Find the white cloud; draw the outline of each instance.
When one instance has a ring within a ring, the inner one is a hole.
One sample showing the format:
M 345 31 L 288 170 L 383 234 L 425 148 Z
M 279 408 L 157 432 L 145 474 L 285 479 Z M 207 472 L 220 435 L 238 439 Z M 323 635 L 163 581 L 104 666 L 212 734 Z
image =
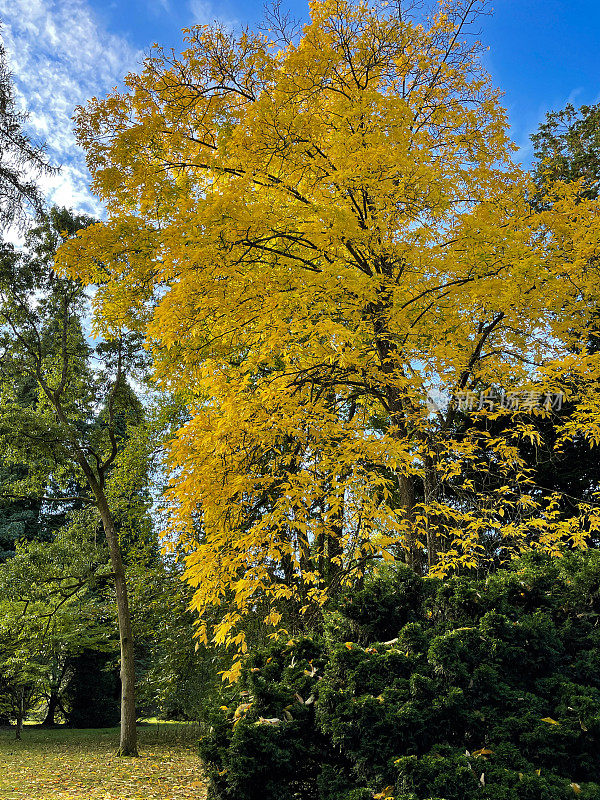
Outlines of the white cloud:
M 189 4 L 189 8 L 192 18 L 192 24 L 207 25 L 217 22 L 232 30 L 239 22 L 235 19 L 228 19 L 218 14 L 210 0 L 190 0 Z
M 77 211 L 98 215 L 102 214 L 101 204 L 89 191 L 90 180 L 83 153 L 75 142 L 72 118 L 75 107 L 95 95 L 101 96 L 118 84 L 126 73 L 136 68 L 142 57 L 124 38 L 107 32 L 84 0 L 0 0 L 1 31 L 8 56 L 18 100 L 29 113 L 28 129 L 35 139 L 45 141 L 51 163 L 63 165 L 60 174 L 40 181 L 49 202 L 70 207 Z
M 209 24 L 215 20 L 216 16 L 209 1 L 205 0 L 190 0 L 189 6 L 193 19 L 193 24 Z
M 151 0 L 150 4 L 150 8 L 154 13 L 163 12 L 167 12 L 167 13 L 171 11 L 169 0 Z

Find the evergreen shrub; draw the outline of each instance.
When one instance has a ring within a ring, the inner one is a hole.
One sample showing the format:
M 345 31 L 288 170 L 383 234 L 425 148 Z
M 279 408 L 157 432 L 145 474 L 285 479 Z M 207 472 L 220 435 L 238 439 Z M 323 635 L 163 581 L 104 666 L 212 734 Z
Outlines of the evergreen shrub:
M 416 576 L 403 567 L 383 571 L 363 588 L 341 599 L 322 632 L 258 649 L 248 658 L 241 685 L 215 715 L 210 732 L 200 742 L 210 781 L 209 800 L 368 800 L 379 797 L 400 800 L 594 800 L 600 799 L 600 554 L 596 551 L 553 560 L 536 555 L 483 579 L 460 577 L 443 582 Z

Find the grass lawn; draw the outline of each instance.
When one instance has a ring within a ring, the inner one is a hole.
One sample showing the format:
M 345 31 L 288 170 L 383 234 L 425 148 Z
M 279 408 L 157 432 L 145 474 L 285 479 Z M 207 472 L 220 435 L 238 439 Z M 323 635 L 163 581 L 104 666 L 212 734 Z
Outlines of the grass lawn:
M 118 729 L 93 730 L 43 729 L 31 726 L 25 726 L 22 741 L 16 741 L 12 730 L 0 729 L 0 800 L 182 800 L 190 798 L 204 800 L 206 795 L 200 762 L 195 749 L 195 731 L 176 725 L 150 725 L 140 727 L 140 759 L 118 758 L 115 754 L 118 744 Z

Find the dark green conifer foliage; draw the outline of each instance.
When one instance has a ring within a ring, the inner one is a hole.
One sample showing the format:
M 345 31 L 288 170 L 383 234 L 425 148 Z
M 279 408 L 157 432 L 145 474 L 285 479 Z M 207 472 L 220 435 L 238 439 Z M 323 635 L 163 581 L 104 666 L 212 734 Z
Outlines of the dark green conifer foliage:
M 396 800 L 569 800 L 575 796 L 591 800 L 600 796 L 600 553 L 592 551 L 555 560 L 533 557 L 482 580 L 460 577 L 444 582 L 412 575 L 404 568 L 392 569 L 369 581 L 360 592 L 349 594 L 329 617 L 325 633 L 257 649 L 249 659 L 242 686 L 232 691 L 227 710 L 215 712 L 212 730 L 201 741 L 201 753 L 208 766 L 211 800 L 368 800 L 392 796 Z
M 45 174 L 50 174 L 58 170 L 49 165 L 42 145 L 34 143 L 24 128 L 28 115 L 18 110 L 15 102 L 12 78 L 5 49 L 0 40 L 0 230 L 25 224 L 31 211 L 38 217 L 43 213 L 43 202 L 36 179 Z

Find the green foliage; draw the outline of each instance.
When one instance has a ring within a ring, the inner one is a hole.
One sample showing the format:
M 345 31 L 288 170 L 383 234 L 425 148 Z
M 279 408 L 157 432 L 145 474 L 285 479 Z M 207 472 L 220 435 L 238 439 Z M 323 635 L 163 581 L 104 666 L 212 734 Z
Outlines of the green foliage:
M 27 701 L 25 710 L 43 699 L 48 699 L 50 710 L 48 724 L 53 723 L 53 715 L 57 709 L 69 710 L 65 690 L 70 683 L 77 681 L 79 657 L 85 651 L 95 650 L 100 658 L 115 660 L 111 652 L 115 650 L 115 620 L 106 594 L 106 550 L 91 539 L 82 538 L 80 529 L 75 526 L 62 531 L 54 542 L 18 543 L 15 554 L 0 566 L 0 705 L 8 706 L 9 716 L 14 718 L 22 697 Z M 80 679 L 90 681 L 90 674 L 87 666 Z
M 0 251 L 0 438 L 3 465 L 7 471 L 3 478 L 0 495 L 40 499 L 51 486 L 57 495 L 72 495 L 73 484 L 83 483 L 83 476 L 74 462 L 71 441 L 75 433 L 85 437 L 93 420 L 97 400 L 94 374 L 90 360 L 92 352 L 84 336 L 82 319 L 86 304 L 85 292 L 75 281 L 59 278 L 53 269 L 53 255 L 62 231 L 69 235 L 91 223 L 88 217 L 76 217 L 54 208 L 47 218 L 27 235 L 25 250 L 17 251 L 10 245 L 3 244 Z M 66 420 L 60 423 L 50 400 L 54 393 L 61 398 Z
M 128 572 L 134 629 L 138 645 L 139 666 L 138 706 L 142 716 L 173 720 L 203 721 L 218 699 L 222 683 L 219 671 L 228 667 L 226 654 L 198 643 L 194 636 L 196 618 L 189 609 L 192 591 L 188 584 L 182 580 L 181 566 L 169 558 L 149 566 L 140 560 L 130 564 Z
M 413 576 L 404 568 L 387 570 L 341 601 L 336 612 L 329 617 L 326 635 L 276 644 L 253 652 L 244 667 L 242 697 L 232 698 L 225 711 L 216 712 L 212 732 L 201 740 L 201 753 L 207 762 L 212 800 L 269 800 L 282 797 L 327 800 L 360 800 L 379 796 L 405 800 L 558 800 L 600 796 L 600 770 L 597 757 L 600 741 L 600 553 L 591 552 L 554 561 L 536 555 L 480 581 L 463 576 L 446 582 Z
M 258 652 L 249 659 L 244 676 L 244 688 L 239 695 L 232 688 L 229 704 L 216 714 L 211 733 L 201 740 L 201 753 L 210 774 L 212 797 L 257 800 L 284 796 L 310 799 L 318 796 L 318 785 L 322 765 L 329 760 L 328 741 L 316 727 L 314 702 L 318 679 L 325 664 L 323 641 L 307 638 L 284 646 L 274 645 Z
M 383 567 L 381 574 L 383 579 L 370 582 L 366 587 L 357 588 L 351 593 L 341 598 L 339 602 L 339 613 L 334 617 L 330 617 L 328 628 L 340 638 L 347 639 L 356 637 L 359 642 L 382 641 L 394 637 L 400 629 L 409 623 L 418 620 L 421 607 L 432 584 L 422 581 L 411 569 L 393 570 Z M 335 620 L 339 623 L 343 622 L 341 629 L 335 630 Z
M 44 526 L 39 524 L 42 502 L 37 498 L 26 498 L 16 497 L 5 496 L 0 498 L 0 561 L 4 561 L 8 557 L 14 553 L 16 542 L 23 540 L 30 540 L 38 538 L 45 538 Z M 26 468 L 20 465 L 14 465 L 9 468 L 0 465 L 0 486 L 8 486 L 26 475 Z
M 549 112 L 544 123 L 539 126 L 538 130 L 531 138 L 534 145 L 536 162 L 533 176 L 539 193 L 542 194 L 544 187 L 558 180 L 566 182 L 580 181 L 583 197 L 597 198 L 600 186 L 600 104 L 575 109 L 572 104 L 568 104 L 565 108 L 557 112 Z
M 59 244 L 93 222 L 88 217 L 77 217 L 67 210 L 53 209 L 28 236 L 22 252 L 5 244 L 0 250 L 0 448 L 7 476 L 0 487 L 0 499 L 38 502 L 37 522 L 48 505 L 58 510 L 53 519 L 62 531 L 69 526 L 80 529 L 103 557 L 91 559 L 102 576 L 109 551 L 112 573 L 115 583 L 122 651 L 123 702 L 129 703 L 120 751 L 135 754 L 134 657 L 123 565 L 139 562 L 145 566 L 158 560 L 156 536 L 150 519 L 149 450 L 154 444 L 145 424 L 143 406 L 128 382 L 138 379 L 146 363 L 139 337 L 116 328 L 109 339 L 92 348 L 84 333 L 84 322 L 90 311 L 90 300 L 80 282 L 58 275 L 53 261 Z M 111 703 L 115 678 L 105 687 L 107 672 L 114 671 L 114 658 L 108 666 L 103 641 L 97 648 L 80 624 L 75 643 L 67 632 L 64 643 L 55 637 L 48 683 L 49 725 L 65 684 L 69 687 L 62 710 L 73 725 L 113 723 L 116 703 Z M 57 580 L 34 572 L 29 575 L 30 584 L 41 589 L 35 603 L 27 607 L 30 619 L 48 620 L 49 629 L 55 627 L 54 613 L 44 609 L 44 590 Z M 105 588 L 94 587 L 87 598 L 88 606 L 106 601 Z M 28 533 L 6 526 L 9 544 Z M 74 567 L 72 595 L 79 595 L 81 573 Z M 73 613 L 73 622 L 86 622 L 86 615 Z M 116 621 L 111 613 L 105 618 L 114 631 Z M 94 578 L 91 564 L 84 582 Z M 73 610 L 66 595 L 64 609 Z M 40 641 L 47 643 L 45 627 Z

